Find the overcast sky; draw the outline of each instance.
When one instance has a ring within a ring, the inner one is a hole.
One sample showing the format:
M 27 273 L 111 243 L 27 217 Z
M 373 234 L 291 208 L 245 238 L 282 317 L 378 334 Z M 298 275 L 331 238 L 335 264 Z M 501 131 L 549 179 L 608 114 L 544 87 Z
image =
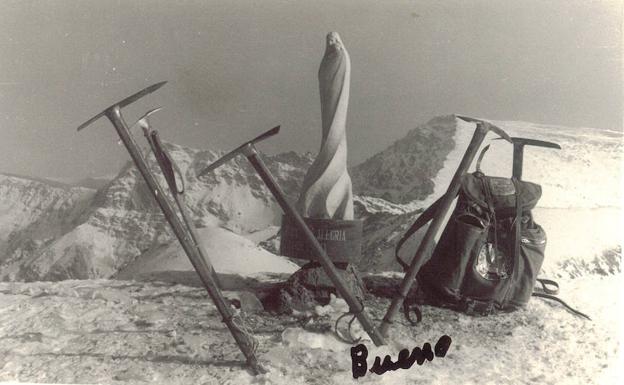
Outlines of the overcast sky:
M 350 163 L 360 162 L 434 116 L 455 112 L 501 120 L 518 120 L 574 126 L 622 129 L 622 1 L 320 1 L 99 1 L 2 1 L 0 10 L 0 171 L 43 177 L 79 178 L 114 173 L 129 159 L 110 123 L 103 119 L 78 134 L 75 127 L 115 101 L 158 81 L 169 80 L 166 86 L 127 109 L 126 119 L 130 122 L 151 107 L 164 106 L 152 121 L 163 139 L 198 148 L 228 149 L 280 123 L 283 132 L 260 147 L 265 151 L 318 151 L 321 132 L 317 72 L 324 51 L 325 35 L 331 31 L 339 32 L 352 60 L 351 95 L 347 126 Z

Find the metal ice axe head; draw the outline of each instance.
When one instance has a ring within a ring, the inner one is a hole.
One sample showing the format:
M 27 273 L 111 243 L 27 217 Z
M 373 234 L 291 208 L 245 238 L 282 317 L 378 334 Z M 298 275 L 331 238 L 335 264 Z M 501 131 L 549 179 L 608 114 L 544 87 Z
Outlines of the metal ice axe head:
M 249 149 L 254 147 L 254 144 L 270 137 L 277 134 L 280 130 L 280 126 L 276 126 L 260 135 L 236 148 L 214 162 L 201 171 L 196 177 L 199 178 L 214 170 L 233 158 L 237 156 L 240 153 L 244 153 Z
M 164 81 L 150 86 L 118 102 L 112 105 L 79 126 L 77 130 L 80 131 L 104 115 L 116 126 L 121 122 L 121 108 L 122 108 L 153 92 L 157 90 L 168 82 Z M 152 110 L 147 115 L 156 111 Z
M 472 122 L 477 124 L 477 129 L 484 130 L 487 134 L 487 131 L 491 131 L 495 133 L 500 136 L 500 138 L 512 143 L 512 139 L 505 131 L 491 123 L 487 121 L 480 119 L 470 117 L 461 115 L 454 115 L 458 118 L 468 122 Z
M 528 145 L 533 146 L 543 147 L 557 149 L 561 149 L 560 145 L 556 143 L 532 139 L 526 138 L 514 137 L 510 139 L 512 139 L 513 147 L 513 167 L 512 176 L 520 180 L 522 176 L 523 164 L 523 160 L 524 146 Z

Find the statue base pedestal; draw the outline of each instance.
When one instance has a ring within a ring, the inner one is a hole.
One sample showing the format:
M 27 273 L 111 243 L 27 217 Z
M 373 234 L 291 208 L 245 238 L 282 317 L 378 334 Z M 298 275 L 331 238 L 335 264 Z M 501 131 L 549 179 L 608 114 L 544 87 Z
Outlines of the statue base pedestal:
M 285 215 L 282 218 L 280 249 L 280 254 L 293 258 L 302 259 L 310 261 L 290 277 L 274 299 L 277 311 L 281 313 L 289 313 L 294 310 L 299 311 L 313 310 L 318 305 L 325 305 L 329 303 L 331 294 L 339 295 L 333 283 L 317 260 L 314 251 L 305 235 L 296 226 L 292 218 Z M 359 261 L 361 254 L 362 232 L 362 220 L 344 220 L 309 218 L 304 218 L 304 220 L 337 269 L 348 289 L 356 298 L 363 299 L 366 292 L 364 284 L 353 264 Z
M 343 264 L 343 269 L 349 263 L 357 262 L 361 256 L 362 230 L 362 220 L 344 220 L 309 218 L 304 218 L 304 220 L 320 244 L 337 267 Z M 315 254 L 306 237 L 296 226 L 293 219 L 283 214 L 282 219 L 281 233 L 280 254 L 293 258 L 316 261 Z

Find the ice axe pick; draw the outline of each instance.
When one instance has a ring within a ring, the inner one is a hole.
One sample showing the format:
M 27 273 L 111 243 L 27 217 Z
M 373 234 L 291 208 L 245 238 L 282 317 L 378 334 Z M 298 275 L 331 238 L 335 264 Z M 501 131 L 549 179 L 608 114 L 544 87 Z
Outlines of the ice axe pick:
M 100 113 L 96 115 L 78 127 L 77 130 L 78 132 L 88 126 L 103 116 L 106 116 L 114 124 L 115 119 L 116 121 L 115 115 L 120 115 L 121 108 L 122 108 L 153 92 L 157 90 L 167 83 L 166 81 L 163 81 L 150 86 L 110 106 Z

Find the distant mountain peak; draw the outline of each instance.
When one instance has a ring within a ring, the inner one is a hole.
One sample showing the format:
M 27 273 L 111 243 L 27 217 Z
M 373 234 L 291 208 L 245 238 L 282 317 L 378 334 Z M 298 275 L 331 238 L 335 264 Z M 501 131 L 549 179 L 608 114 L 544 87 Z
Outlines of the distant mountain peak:
M 135 166 L 129 160 L 114 177 L 103 177 L 97 190 L 36 178 L 0 175 L 0 279 L 55 280 L 111 277 L 140 258 L 148 261 L 175 242 L 162 214 Z M 354 188 L 357 217 L 365 221 L 364 228 L 362 258 L 357 264 L 363 270 L 385 270 L 397 268 L 392 248 L 420 210 L 444 192 L 474 132 L 474 124 L 463 123 L 452 115 L 438 116 L 408 132 L 404 137 L 350 170 Z M 527 148 L 525 155 L 525 179 L 541 184 L 544 192 L 538 207 L 593 209 L 597 207 L 621 207 L 622 133 L 616 131 L 543 125 L 523 122 L 494 122 L 511 135 L 558 142 L 562 150 Z M 185 197 L 195 222 L 200 227 L 223 227 L 243 236 L 279 226 L 282 213 L 259 177 L 244 157 L 237 157 L 201 179 L 196 175 L 226 152 L 195 149 L 166 142 L 164 144 L 184 176 L 186 187 Z M 292 202 L 298 197 L 303 176 L 315 157 L 309 153 L 302 155 L 292 152 L 262 157 Z M 510 176 L 512 147 L 505 141 L 492 141 L 493 135 L 488 135 L 482 145 L 492 145 L 481 165 L 487 175 Z M 144 151 L 148 164 L 165 188 L 165 183 L 154 158 L 145 146 Z M 560 235 L 560 243 L 574 244 L 573 239 Z
M 433 118 L 428 122 L 411 130 L 402 138 L 396 141 L 386 149 L 376 154 L 350 170 L 354 191 L 360 195 L 364 195 L 381 198 L 394 203 L 409 203 L 416 200 L 421 200 L 433 193 L 434 189 L 433 180 L 438 172 L 443 166 L 446 156 L 454 147 L 455 143 L 453 139 L 456 129 L 456 119 L 454 115 L 447 115 Z

